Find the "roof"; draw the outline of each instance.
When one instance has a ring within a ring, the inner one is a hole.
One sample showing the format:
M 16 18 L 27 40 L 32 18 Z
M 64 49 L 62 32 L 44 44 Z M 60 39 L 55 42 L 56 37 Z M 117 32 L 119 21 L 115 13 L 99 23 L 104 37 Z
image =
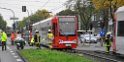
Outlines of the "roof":
M 123 12 L 124 12 L 124 6 L 120 7 L 119 7 L 116 12 L 116 13 Z
M 33 26 L 46 22 L 52 19 L 54 17 L 50 17 L 50 18 L 45 19 L 33 24 Z

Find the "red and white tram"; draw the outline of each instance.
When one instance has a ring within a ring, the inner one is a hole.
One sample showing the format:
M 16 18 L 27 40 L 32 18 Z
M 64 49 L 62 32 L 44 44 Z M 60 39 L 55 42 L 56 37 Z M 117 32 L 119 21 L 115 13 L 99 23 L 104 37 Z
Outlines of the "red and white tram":
M 113 45 L 113 49 L 116 50 L 117 54 L 118 53 L 124 54 L 124 6 L 123 6 L 119 8 L 118 8 L 115 14 L 115 18 L 114 27 L 114 36 L 113 39 L 114 37 Z
M 78 44 L 78 31 L 77 33 L 78 29 L 78 20 L 76 16 L 54 16 L 56 17 L 52 17 L 45 20 L 43 20 L 37 23 L 33 24 L 33 30 L 37 30 L 35 29 L 39 30 L 39 31 L 41 35 L 41 40 L 42 38 L 41 43 L 47 45 L 48 45 L 48 41 L 46 40 L 42 40 L 47 37 L 47 35 L 48 29 L 52 29 L 52 31 L 54 35 L 54 39 L 52 43 L 52 48 L 76 48 Z

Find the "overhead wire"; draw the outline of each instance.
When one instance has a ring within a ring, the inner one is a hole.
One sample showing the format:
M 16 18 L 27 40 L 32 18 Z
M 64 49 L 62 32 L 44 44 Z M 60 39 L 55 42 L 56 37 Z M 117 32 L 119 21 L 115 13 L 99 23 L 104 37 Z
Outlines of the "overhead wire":
M 55 11 L 55 10 L 59 10 L 61 8 L 65 6 L 65 2 L 59 5 L 57 5 L 55 8 L 50 9 L 50 11 Z M 37 5 L 28 5 L 28 6 L 35 6 L 35 7 L 39 7 L 42 8 L 45 7 L 48 3 L 53 3 L 53 2 L 49 2 L 50 0 L 47 0 L 42 6 L 37 6 Z M 7 4 L 7 5 L 17 5 L 18 6 L 19 4 L 10 4 L 10 3 L 0 3 L 0 4 Z M 54 7 L 54 6 L 47 6 L 47 7 Z M 59 2 L 56 2 L 56 3 L 60 3 L 60 0 L 59 0 Z M 20 9 L 19 7 L 18 9 Z M 21 5 L 21 4 L 20 4 Z

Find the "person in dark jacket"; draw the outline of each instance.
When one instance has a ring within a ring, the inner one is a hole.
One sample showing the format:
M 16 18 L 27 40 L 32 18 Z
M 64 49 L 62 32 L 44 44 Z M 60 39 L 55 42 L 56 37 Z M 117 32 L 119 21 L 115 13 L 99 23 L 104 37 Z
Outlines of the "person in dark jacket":
M 108 52 L 109 54 L 110 50 L 112 42 L 111 32 L 109 32 L 106 34 L 105 43 L 104 41 L 105 44 L 107 54 Z
M 40 38 L 39 31 L 37 29 L 35 32 L 34 38 L 34 42 L 37 48 L 40 48 Z

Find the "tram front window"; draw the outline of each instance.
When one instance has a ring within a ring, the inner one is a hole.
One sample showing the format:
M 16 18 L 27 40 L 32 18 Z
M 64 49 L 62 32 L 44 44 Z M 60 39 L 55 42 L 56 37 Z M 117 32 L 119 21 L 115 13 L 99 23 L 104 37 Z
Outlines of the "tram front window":
M 76 27 L 76 23 L 75 18 L 70 17 L 68 18 L 60 17 L 59 20 L 59 25 L 60 31 L 60 35 L 75 35 Z
M 117 31 L 117 35 L 120 36 L 124 36 L 124 28 L 123 30 L 124 25 L 124 21 L 118 21 L 118 25 L 117 29 L 118 27 Z

